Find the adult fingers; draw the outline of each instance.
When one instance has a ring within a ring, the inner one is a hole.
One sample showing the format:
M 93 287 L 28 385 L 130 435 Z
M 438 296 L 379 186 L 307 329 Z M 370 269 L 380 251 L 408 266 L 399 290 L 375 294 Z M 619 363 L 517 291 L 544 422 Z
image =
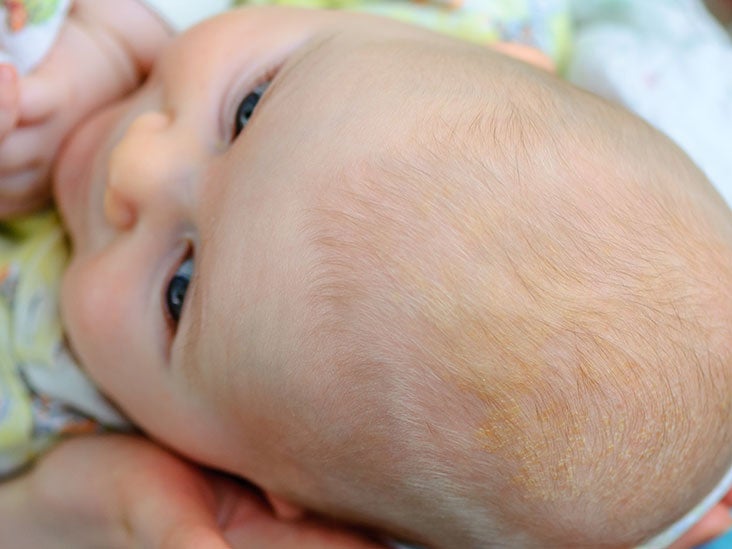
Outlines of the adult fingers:
M 194 518 L 191 522 L 175 524 L 158 546 L 162 549 L 231 549 L 231 545 L 226 542 L 218 529 L 201 523 Z
M 509 42 L 499 42 L 491 45 L 493 49 L 503 54 L 514 58 L 534 66 L 548 72 L 552 73 L 556 72 L 556 67 L 552 59 L 539 50 L 525 44 Z
M 732 507 L 732 489 L 725 494 L 725 495 L 722 500 L 727 506 Z

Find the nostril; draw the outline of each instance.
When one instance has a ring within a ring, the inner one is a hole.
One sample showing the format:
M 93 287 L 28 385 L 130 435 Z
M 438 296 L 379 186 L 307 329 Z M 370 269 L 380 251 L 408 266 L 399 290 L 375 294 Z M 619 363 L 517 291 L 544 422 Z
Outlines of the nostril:
M 104 214 L 109 224 L 119 230 L 125 230 L 130 228 L 135 222 L 135 211 L 131 204 L 121 196 L 119 192 L 112 186 L 108 186 L 105 193 L 104 200 Z

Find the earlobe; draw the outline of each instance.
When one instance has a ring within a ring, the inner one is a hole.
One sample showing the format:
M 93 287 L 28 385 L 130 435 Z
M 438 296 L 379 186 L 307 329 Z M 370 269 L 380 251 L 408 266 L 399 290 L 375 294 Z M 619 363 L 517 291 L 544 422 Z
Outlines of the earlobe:
M 304 509 L 279 497 L 267 492 L 266 497 L 268 502 L 277 518 L 285 520 L 298 520 L 302 518 L 305 512 Z
M 497 42 L 490 47 L 503 54 L 531 65 L 551 73 L 556 72 L 556 67 L 552 59 L 538 49 L 520 43 L 506 42 Z

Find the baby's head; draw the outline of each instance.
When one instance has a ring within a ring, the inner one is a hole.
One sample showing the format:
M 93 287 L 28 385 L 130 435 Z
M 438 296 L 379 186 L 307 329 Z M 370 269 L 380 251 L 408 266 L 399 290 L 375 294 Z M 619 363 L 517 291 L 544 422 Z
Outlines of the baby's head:
M 74 244 L 74 258 L 64 283 L 64 313 L 73 348 L 101 386 L 149 433 L 195 459 L 246 476 L 289 502 L 437 546 L 483 546 L 490 539 L 504 544 L 622 546 L 640 542 L 682 515 L 707 494 L 732 463 L 730 392 L 732 355 L 732 223 L 729 212 L 696 168 L 670 142 L 633 117 L 540 71 L 495 52 L 387 21 L 337 13 L 257 10 L 228 13 L 187 32 L 165 52 L 149 82 L 130 99 L 90 120 L 69 143 L 57 170 L 57 196 Z M 263 82 L 272 82 L 250 118 L 237 108 L 243 98 Z M 236 116 L 243 116 L 246 128 L 232 141 Z

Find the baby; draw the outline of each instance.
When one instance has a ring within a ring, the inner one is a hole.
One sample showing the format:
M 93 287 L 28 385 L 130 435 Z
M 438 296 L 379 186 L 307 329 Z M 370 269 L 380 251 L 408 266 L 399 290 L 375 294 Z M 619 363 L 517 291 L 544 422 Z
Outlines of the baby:
M 138 78 L 145 77 L 152 51 L 161 48 L 170 31 L 156 16 L 156 12 L 174 27 L 184 27 L 195 19 L 225 8 L 226 2 L 182 6 L 151 0 L 147 11 L 138 1 L 125 0 L 115 3 L 77 0 L 69 14 L 69 0 L 12 0 L 0 5 L 0 56 L 25 77 L 19 84 L 10 65 L 0 66 L 8 81 L 2 83 L 5 136 L 0 152 L 3 198 L 0 209 L 13 215 L 34 208 L 45 199 L 47 168 L 63 133 L 86 114 L 122 93 Z M 54 215 L 45 212 L 36 218 L 3 222 L 0 290 L 9 313 L 2 318 L 8 333 L 0 388 L 5 404 L 0 412 L 0 474 L 14 471 L 60 435 L 95 430 L 91 417 L 108 426 L 120 427 L 125 424 L 92 389 L 66 350 L 56 308 L 59 278 L 67 260 L 63 232 Z M 568 16 L 565 3 L 560 0 L 519 8 L 514 0 L 497 0 L 489 5 L 466 5 L 459 9 L 449 9 L 439 0 L 430 5 L 410 3 L 367 3 L 345 0 L 338 6 L 365 9 L 419 22 L 479 43 L 519 39 L 530 40 L 560 60 L 565 51 Z M 540 54 L 523 48 L 542 64 L 549 61 Z M 93 91 L 84 94 L 78 89 L 80 82 Z M 86 74 L 76 74 L 77 67 L 85 67 Z M 507 42 L 502 49 L 517 49 Z
M 225 1 L 196 5 L 168 5 L 162 0 L 109 2 L 54 0 L 9 0 L 0 4 L 0 61 L 0 73 L 6 77 L 1 86 L 0 132 L 4 137 L 0 151 L 2 178 L 0 211 L 13 216 L 42 204 L 48 191 L 47 173 L 60 139 L 83 117 L 121 94 L 148 73 L 152 52 L 160 49 L 169 36 L 170 27 L 181 27 L 227 6 Z M 3 347 L 0 398 L 5 404 L 0 408 L 0 476 L 24 466 L 39 451 L 56 441 L 59 435 L 93 431 L 99 427 L 91 418 L 107 426 L 124 427 L 124 422 L 92 388 L 66 349 L 57 308 L 58 282 L 68 260 L 63 231 L 54 214 L 44 212 L 32 219 L 4 220 L 0 240 L 0 303 L 8 311 L 0 320 L 8 342 Z M 439 0 L 430 5 L 410 3 L 366 3 L 344 0 L 338 6 L 365 9 L 412 20 L 481 43 L 521 39 L 532 41 L 560 59 L 566 49 L 568 13 L 562 0 L 507 10 L 515 0 L 497 0 L 485 6 L 466 5 L 456 11 Z M 537 51 L 530 54 L 542 63 L 548 62 Z M 505 42 L 503 49 L 516 48 Z M 24 77 L 18 83 L 16 71 Z
M 59 160 L 54 191 L 73 243 L 73 259 L 62 288 L 63 313 L 73 349 L 102 388 L 149 434 L 196 461 L 252 480 L 282 502 L 428 546 L 626 547 L 646 541 L 677 521 L 718 486 L 732 463 L 730 394 L 732 223 L 728 209 L 696 168 L 669 141 L 629 115 L 542 72 L 483 48 L 398 24 L 343 13 L 247 10 L 221 16 L 193 29 L 165 50 L 148 82 L 127 101 L 97 115 L 74 135 Z
M 63 284 L 64 313 L 73 347 L 96 380 L 148 433 L 196 461 L 251 479 L 282 500 L 342 520 L 380 528 L 397 538 L 438 546 L 483 547 L 489 539 L 510 546 L 629 546 L 649 539 L 688 511 L 718 484 L 730 465 L 729 348 L 732 306 L 726 285 L 732 266 L 730 213 L 693 165 L 667 140 L 623 112 L 529 67 L 480 48 L 404 26 L 344 14 L 265 11 L 236 12 L 194 28 L 165 52 L 147 84 L 129 100 L 88 123 L 71 141 L 59 165 L 55 192 L 73 241 L 74 257 Z

